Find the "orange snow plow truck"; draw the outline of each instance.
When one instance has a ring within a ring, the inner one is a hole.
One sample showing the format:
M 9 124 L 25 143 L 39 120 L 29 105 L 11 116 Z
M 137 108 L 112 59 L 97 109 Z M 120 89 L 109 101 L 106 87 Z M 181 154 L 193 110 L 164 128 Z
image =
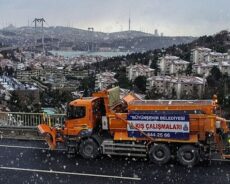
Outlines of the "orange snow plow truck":
M 68 104 L 66 119 L 62 126 L 51 127 L 45 122 L 38 126 L 38 130 L 45 138 L 49 145 L 50 149 L 55 149 L 58 144 L 64 143 L 68 153 L 78 154 L 87 159 L 95 158 L 102 154 L 113 155 L 119 155 L 139 157 L 148 157 L 150 161 L 159 164 L 164 164 L 170 161 L 171 158 L 176 158 L 180 164 L 187 166 L 191 166 L 203 160 L 207 160 L 212 158 L 214 152 L 218 152 L 222 159 L 230 159 L 230 131 L 226 120 L 220 117 L 215 114 L 218 105 L 216 99 L 208 100 L 141 100 L 136 94 L 128 94 L 120 100 L 120 90 L 118 86 L 112 89 L 96 92 L 90 97 L 82 98 L 72 101 Z

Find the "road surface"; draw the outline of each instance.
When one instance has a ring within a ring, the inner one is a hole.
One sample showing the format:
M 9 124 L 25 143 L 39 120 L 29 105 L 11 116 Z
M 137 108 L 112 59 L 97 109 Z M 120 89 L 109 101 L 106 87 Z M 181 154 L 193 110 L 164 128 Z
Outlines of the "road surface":
M 51 151 L 47 149 L 47 145 L 42 141 L 27 141 L 7 139 L 0 139 L 0 183 L 9 184 L 46 183 L 82 184 L 81 183 L 93 184 L 102 183 L 145 183 L 147 184 L 154 183 L 158 184 L 163 183 L 185 183 L 189 184 L 193 183 L 206 184 L 218 183 L 225 184 L 230 183 L 230 162 L 214 161 L 210 165 L 206 164 L 201 164 L 192 168 L 188 168 L 181 166 L 174 161 L 164 166 L 158 166 L 150 163 L 145 159 L 140 159 L 124 157 L 114 157 L 104 156 L 92 161 L 85 160 L 79 156 L 70 158 L 68 158 L 65 152 L 62 148 L 56 151 Z

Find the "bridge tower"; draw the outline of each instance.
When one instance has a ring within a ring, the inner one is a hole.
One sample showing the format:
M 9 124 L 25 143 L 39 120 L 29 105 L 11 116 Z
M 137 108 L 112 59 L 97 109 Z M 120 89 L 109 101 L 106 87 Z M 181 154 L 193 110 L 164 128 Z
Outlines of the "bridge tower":
M 94 28 L 93 27 L 89 27 L 88 30 L 88 34 L 89 32 L 88 37 L 89 40 L 88 45 L 88 51 L 94 51 Z
M 35 26 L 35 47 L 36 49 L 37 42 L 36 33 L 38 32 L 39 26 L 40 24 L 40 28 L 42 29 L 42 47 L 43 53 L 45 53 L 44 40 L 44 25 L 45 19 L 43 18 L 35 18 L 33 22 L 34 22 Z

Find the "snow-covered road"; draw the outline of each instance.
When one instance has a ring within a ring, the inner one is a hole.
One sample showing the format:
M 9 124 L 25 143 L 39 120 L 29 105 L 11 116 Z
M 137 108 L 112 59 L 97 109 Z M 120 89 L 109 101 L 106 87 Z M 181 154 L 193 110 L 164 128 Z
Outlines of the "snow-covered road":
M 225 162 L 213 161 L 211 165 L 204 164 L 191 168 L 185 168 L 172 161 L 171 163 L 163 166 L 158 166 L 150 163 L 145 159 L 140 159 L 124 157 L 110 157 L 106 156 L 93 160 L 86 160 L 78 156 L 79 157 L 68 158 L 63 147 L 55 151 L 50 151 L 45 143 L 41 141 L 29 141 L 2 139 L 0 142 L 0 183 L 15 183 L 13 184 L 22 183 L 78 183 L 148 183 L 203 183 L 223 183 L 230 183 L 230 162 Z

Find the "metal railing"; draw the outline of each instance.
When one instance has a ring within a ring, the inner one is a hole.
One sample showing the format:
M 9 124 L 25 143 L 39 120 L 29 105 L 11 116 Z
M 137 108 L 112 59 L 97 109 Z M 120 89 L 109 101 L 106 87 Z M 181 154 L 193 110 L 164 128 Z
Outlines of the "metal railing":
M 230 130 L 230 120 L 226 120 L 227 124 Z
M 42 123 L 48 124 L 51 126 L 53 126 L 57 124 L 63 124 L 65 120 L 65 114 L 57 114 L 49 115 L 41 113 L 33 113 L 15 112 L 0 112 L 0 129 L 2 126 L 2 128 L 6 127 L 7 128 L 36 128 L 37 126 L 38 125 Z
M 66 116 L 65 114 L 55 114 L 49 115 L 42 113 L 34 113 L 14 112 L 0 112 L 0 128 L 36 128 L 39 124 L 44 123 L 49 125 L 50 126 L 61 125 L 64 123 Z M 230 128 L 230 120 L 226 120 L 229 126 Z

